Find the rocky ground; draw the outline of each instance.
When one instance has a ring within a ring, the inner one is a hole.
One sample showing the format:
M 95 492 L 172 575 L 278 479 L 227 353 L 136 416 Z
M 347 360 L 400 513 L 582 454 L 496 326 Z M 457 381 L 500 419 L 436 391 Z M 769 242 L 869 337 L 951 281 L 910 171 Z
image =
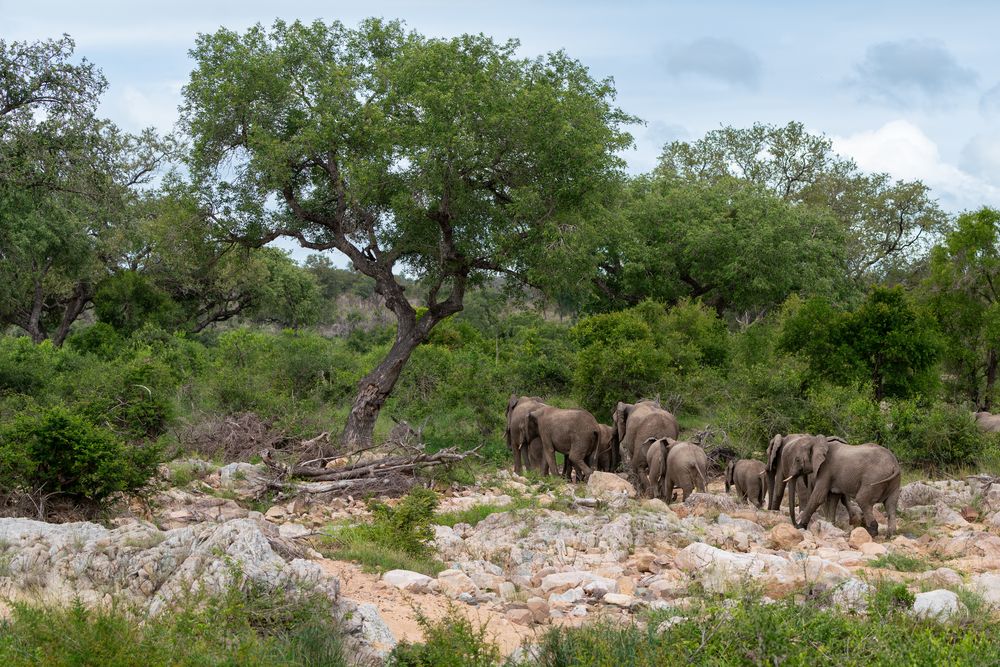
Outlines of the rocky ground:
M 217 467 L 201 461 L 183 461 L 164 468 L 165 487 L 149 505 L 136 506 L 131 517 L 116 519 L 112 528 L 90 523 L 48 524 L 22 519 L 0 519 L 0 598 L 100 603 L 124 599 L 153 615 L 190 588 L 218 591 L 238 576 L 272 588 L 317 590 L 337 601 L 355 641 L 369 653 L 384 654 L 397 640 L 420 640 L 419 613 L 433 621 L 453 609 L 485 627 L 507 653 L 556 624 L 583 624 L 602 617 L 642 623 L 644 610 L 680 608 L 699 604 L 700 596 L 750 586 L 771 598 L 827 592 L 838 607 L 863 613 L 869 585 L 879 577 L 905 582 L 917 593 L 914 614 L 945 617 L 962 611 L 958 592 L 973 591 L 991 605 L 1000 606 L 1000 488 L 974 479 L 907 483 L 901 494 L 899 535 L 888 539 L 881 536 L 873 540 L 863 529 L 815 518 L 808 530 L 794 529 L 785 513 L 758 510 L 722 493 L 720 482 L 680 503 L 636 499 L 632 486 L 617 476 L 597 472 L 587 485 L 536 484 L 502 471 L 477 486 L 444 488 L 440 512 L 482 505 L 529 507 L 492 513 L 475 525 L 436 526 L 433 548 L 447 568 L 435 577 L 399 570 L 373 575 L 355 564 L 323 558 L 318 537 L 327 527 L 368 518 L 361 499 L 301 497 L 270 505 L 249 500 L 259 496 L 263 469 L 243 463 Z

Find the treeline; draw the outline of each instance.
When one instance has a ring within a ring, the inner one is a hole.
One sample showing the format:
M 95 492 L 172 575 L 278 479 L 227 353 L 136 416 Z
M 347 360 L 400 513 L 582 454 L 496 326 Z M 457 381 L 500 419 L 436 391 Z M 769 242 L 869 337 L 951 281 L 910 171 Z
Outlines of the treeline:
M 689 429 L 708 427 L 739 449 L 760 449 L 773 432 L 812 431 L 886 443 L 906 462 L 942 466 L 975 463 L 988 449 L 970 415 L 995 403 L 1000 329 L 996 294 L 1000 213 L 988 208 L 953 216 L 942 211 L 925 185 L 864 172 L 798 123 L 717 129 L 697 141 L 668 143 L 653 173 L 628 177 L 616 152 L 632 143 L 623 127 L 637 120 L 613 105 L 614 88 L 562 53 L 526 60 L 482 35 L 431 40 L 392 22 L 370 20 L 358 25 L 285 23 L 199 36 L 176 135 L 127 134 L 95 112 L 106 82 L 94 64 L 74 58 L 72 40 L 0 44 L 0 183 L 0 379 L 0 413 L 8 442 L 21 448 L 20 487 L 38 484 L 47 428 L 77 429 L 108 452 L 126 444 L 177 451 L 190 425 L 249 410 L 296 436 L 333 430 L 351 447 L 387 434 L 392 417 L 410 422 L 432 446 L 489 444 L 500 459 L 503 408 L 510 393 L 543 395 L 555 404 L 584 406 L 606 421 L 617 400 L 659 395 Z M 338 269 L 321 253 L 299 265 L 267 243 L 282 236 L 316 252 L 335 249 L 348 256 L 352 269 Z

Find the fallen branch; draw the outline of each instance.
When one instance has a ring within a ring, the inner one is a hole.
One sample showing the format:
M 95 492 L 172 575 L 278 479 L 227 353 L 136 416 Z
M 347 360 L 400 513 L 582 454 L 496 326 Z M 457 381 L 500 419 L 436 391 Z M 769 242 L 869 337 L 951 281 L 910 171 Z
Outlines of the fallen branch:
M 479 446 L 471 450 L 462 453 L 450 447 L 434 453 L 418 452 L 409 456 L 396 455 L 355 463 L 332 469 L 312 465 L 286 464 L 277 460 L 272 449 L 264 450 L 261 455 L 263 462 L 270 468 L 278 473 L 277 478 L 269 482 L 269 487 L 284 490 L 292 484 L 285 481 L 288 477 L 310 480 L 309 482 L 298 482 L 294 485 L 297 490 L 309 493 L 322 493 L 364 490 L 374 491 L 381 487 L 398 487 L 402 476 L 413 476 L 417 471 L 431 467 L 456 463 L 478 454 Z M 324 459 L 316 459 L 308 463 L 318 463 Z

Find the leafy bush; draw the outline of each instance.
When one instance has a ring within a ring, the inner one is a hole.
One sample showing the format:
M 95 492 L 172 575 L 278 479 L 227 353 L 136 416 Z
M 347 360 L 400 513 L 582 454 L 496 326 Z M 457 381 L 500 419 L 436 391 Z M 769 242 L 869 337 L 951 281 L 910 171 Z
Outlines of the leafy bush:
M 974 464 L 986 447 L 987 438 L 979 432 L 971 414 L 964 408 L 943 403 L 935 403 L 928 406 L 911 401 L 900 401 L 891 405 L 886 436 L 882 443 L 893 451 L 901 461 L 909 464 L 939 468 L 944 468 Z
M 500 664 L 501 656 L 499 647 L 488 638 L 485 624 L 476 629 L 469 620 L 452 608 L 444 618 L 434 622 L 419 614 L 417 618 L 424 635 L 424 641 L 420 643 L 402 642 L 396 646 L 386 661 L 387 667 L 493 667 Z
M 157 452 L 153 447 L 141 448 L 128 447 L 113 433 L 92 423 L 83 416 L 58 406 L 43 410 L 38 414 L 22 414 L 0 429 L 0 474 L 3 488 L 62 495 L 70 497 L 99 501 L 116 492 L 133 492 L 142 488 L 155 471 L 158 460 Z
M 374 516 L 370 523 L 346 526 L 330 534 L 328 541 L 331 549 L 338 558 L 349 560 L 358 560 L 373 570 L 408 569 L 434 574 L 445 567 L 431 557 L 432 551 L 429 544 L 434 535 L 432 524 L 438 501 L 437 496 L 432 490 L 421 487 L 415 487 L 393 507 L 381 501 L 370 499 L 367 506 Z
M 222 666 L 226 665 L 285 666 L 319 665 L 333 667 L 348 665 L 342 631 L 327 600 L 311 595 L 288 596 L 275 593 L 246 592 L 235 589 L 214 597 L 194 596 L 184 599 L 168 612 L 148 619 L 118 605 L 108 609 L 88 610 L 78 603 L 66 608 L 14 604 L 10 618 L 0 621 L 0 660 L 12 667 L 43 665 L 54 667 L 75 667 L 87 665 L 114 667 Z

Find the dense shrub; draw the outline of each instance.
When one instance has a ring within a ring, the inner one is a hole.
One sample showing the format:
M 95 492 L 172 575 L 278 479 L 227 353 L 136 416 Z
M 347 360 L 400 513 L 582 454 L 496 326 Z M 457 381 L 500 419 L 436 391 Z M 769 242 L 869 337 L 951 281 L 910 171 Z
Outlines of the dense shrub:
M 986 436 L 980 433 L 970 412 L 962 407 L 941 403 L 922 405 L 912 401 L 901 401 L 892 404 L 883 444 L 890 448 L 902 462 L 926 467 L 943 468 L 974 464 L 986 447 Z
M 418 614 L 418 620 L 423 631 L 424 641 L 420 643 L 402 642 L 396 646 L 386 661 L 387 667 L 492 667 L 501 664 L 501 653 L 499 648 L 489 637 L 488 629 L 483 625 L 477 628 L 464 616 L 452 609 L 448 615 L 437 621 L 432 621 Z
M 52 407 L 35 414 L 22 414 L 0 429 L 0 487 L 32 493 L 56 494 L 99 502 L 115 492 L 133 492 L 142 488 L 155 471 L 158 460 L 155 448 L 135 448 L 126 446 L 114 433 L 91 422 L 85 417 L 62 407 Z

